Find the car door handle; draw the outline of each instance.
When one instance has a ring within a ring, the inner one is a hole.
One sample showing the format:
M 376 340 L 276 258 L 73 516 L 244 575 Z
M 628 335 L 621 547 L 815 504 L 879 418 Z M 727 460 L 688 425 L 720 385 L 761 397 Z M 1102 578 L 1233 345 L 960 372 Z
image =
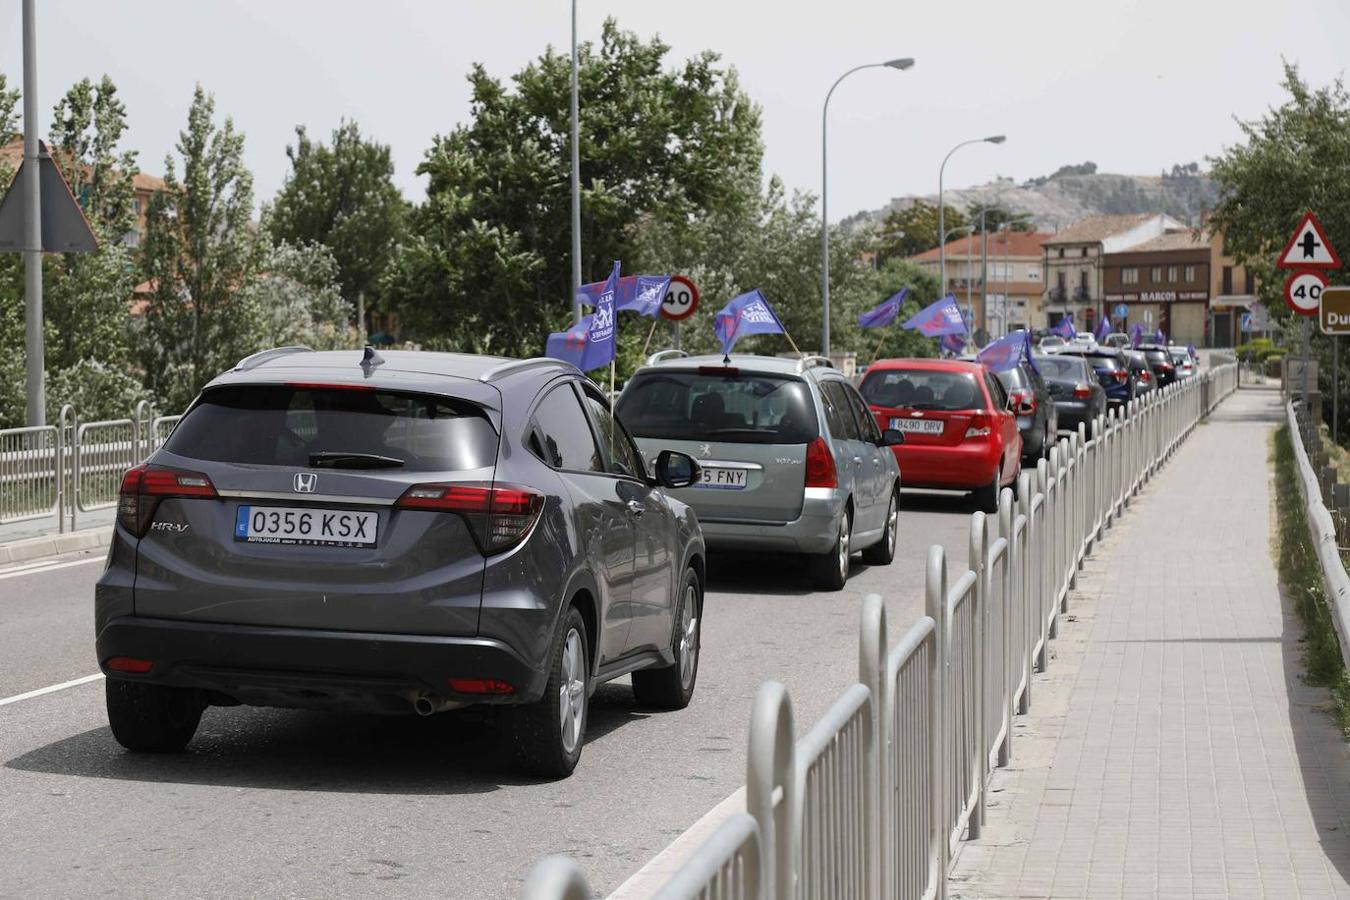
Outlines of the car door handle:
M 640 517 L 645 513 L 646 509 L 645 504 L 635 500 L 629 500 L 626 505 L 629 511 L 636 517 Z

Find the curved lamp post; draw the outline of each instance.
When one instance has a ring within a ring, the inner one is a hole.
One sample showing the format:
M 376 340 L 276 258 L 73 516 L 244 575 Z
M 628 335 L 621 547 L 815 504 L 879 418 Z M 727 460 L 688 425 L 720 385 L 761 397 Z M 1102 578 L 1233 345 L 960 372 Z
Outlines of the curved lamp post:
M 835 90 L 844 79 L 855 72 L 870 68 L 886 67 L 902 71 L 911 68 L 915 61 L 911 58 L 900 58 L 883 62 L 859 65 L 843 73 L 833 84 L 826 96 L 822 113 L 822 182 L 821 201 L 822 293 L 823 311 L 822 354 L 829 357 L 830 351 L 829 261 L 829 244 L 827 202 L 827 119 L 829 102 Z
M 944 158 L 940 167 L 939 178 L 939 195 L 938 199 L 939 219 L 938 228 L 939 234 L 944 234 L 945 224 L 945 211 L 943 178 L 947 162 L 954 153 L 961 148 L 972 144 L 983 143 L 1001 144 L 1007 139 L 1003 134 L 961 142 L 951 149 Z M 947 282 L 945 274 L 945 241 L 940 246 L 940 291 L 944 297 L 947 290 Z

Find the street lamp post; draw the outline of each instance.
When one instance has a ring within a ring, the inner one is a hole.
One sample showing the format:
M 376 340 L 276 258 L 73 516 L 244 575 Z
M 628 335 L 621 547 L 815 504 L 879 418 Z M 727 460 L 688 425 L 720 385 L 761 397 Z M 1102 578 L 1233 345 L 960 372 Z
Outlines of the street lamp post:
M 570 106 L 571 200 L 572 280 L 572 306 L 574 323 L 579 323 L 582 317 L 580 300 L 578 295 L 581 284 L 580 197 L 579 162 L 579 103 L 577 37 L 577 0 L 573 0 L 571 11 L 571 69 Z
M 944 176 L 946 163 L 956 151 L 965 146 L 978 143 L 1002 144 L 1007 138 L 1003 135 L 996 135 L 983 138 L 969 140 L 959 143 L 946 154 L 940 167 L 939 176 L 939 193 L 938 200 L 939 222 L 938 234 L 943 234 L 945 229 Z M 945 241 L 940 247 L 940 277 L 941 281 L 940 292 L 945 296 L 947 289 L 945 270 Z
M 827 93 L 822 112 L 822 179 L 821 202 L 821 250 L 823 323 L 822 336 L 822 354 L 826 356 L 830 354 L 829 262 L 829 242 L 827 204 L 827 130 L 829 101 L 838 85 L 851 74 L 869 68 L 886 67 L 902 71 L 911 68 L 915 61 L 911 58 L 900 58 L 878 63 L 863 64 L 848 70 L 836 80 Z

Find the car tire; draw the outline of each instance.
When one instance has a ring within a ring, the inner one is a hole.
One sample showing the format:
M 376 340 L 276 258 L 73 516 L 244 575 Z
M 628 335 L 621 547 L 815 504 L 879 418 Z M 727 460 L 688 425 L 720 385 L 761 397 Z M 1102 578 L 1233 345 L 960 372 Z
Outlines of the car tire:
M 878 542 L 863 550 L 862 555 L 863 560 L 867 565 L 880 566 L 890 565 L 894 558 L 898 537 L 899 493 L 899 488 L 893 489 L 886 517 L 884 530 L 881 538 Z
M 579 761 L 584 743 L 588 705 L 590 657 L 584 622 L 576 607 L 570 607 L 564 616 L 550 648 L 548 657 L 549 675 L 543 696 L 536 702 L 514 710 L 513 735 L 515 755 L 521 768 L 534 775 L 550 778 L 564 778 L 571 774 Z
M 976 508 L 988 514 L 998 513 L 999 507 L 1000 482 L 999 475 L 1000 469 L 996 469 L 990 483 L 976 490 L 972 494 Z
M 631 678 L 634 695 L 639 705 L 662 710 L 677 710 L 685 708 L 692 699 L 697 681 L 701 631 L 702 592 L 697 573 L 691 568 L 686 570 L 675 615 L 672 633 L 672 648 L 675 660 L 671 665 L 634 671 Z
M 846 510 L 841 520 L 834 547 L 830 550 L 812 557 L 810 561 L 812 579 L 819 589 L 832 592 L 842 590 L 847 581 L 849 571 L 851 551 L 851 513 Z
M 105 683 L 105 699 L 109 724 L 114 738 L 127 750 L 154 753 L 182 752 L 195 734 L 205 707 L 194 690 L 108 678 Z

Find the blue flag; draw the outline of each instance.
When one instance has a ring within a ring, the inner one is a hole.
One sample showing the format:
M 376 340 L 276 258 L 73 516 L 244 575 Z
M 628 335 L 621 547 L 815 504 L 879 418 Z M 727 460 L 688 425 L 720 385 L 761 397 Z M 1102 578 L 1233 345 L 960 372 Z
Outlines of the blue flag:
M 1136 323 L 1131 330 L 1131 347 L 1135 348 L 1139 347 L 1143 340 L 1143 328 L 1142 324 Z
M 907 286 L 870 311 L 860 315 L 858 321 L 859 327 L 868 328 L 887 327 L 895 322 L 908 291 Z
M 989 344 L 978 353 L 976 358 L 993 372 L 1005 371 L 1016 367 L 1020 362 L 1026 361 L 1034 371 L 1036 367 L 1031 352 L 1030 332 L 1019 329 Z
M 940 349 L 954 356 L 959 355 L 964 349 L 966 345 L 966 339 L 960 335 L 951 334 L 940 337 Z
M 1190 357 L 1194 360 L 1198 359 L 1198 353 L 1192 341 L 1187 346 L 1187 350 Z
M 1166 337 L 1162 329 L 1158 328 L 1155 333 L 1154 338 L 1154 342 L 1160 344 L 1166 344 Z
M 1095 340 L 1099 343 L 1103 342 L 1110 331 L 1110 321 L 1104 315 L 1098 324 L 1094 334 Z
M 715 316 L 715 333 L 720 341 L 724 355 L 729 355 L 736 342 L 744 335 L 775 333 L 787 333 L 759 289 L 754 289 L 730 300 Z
M 618 278 L 614 301 L 616 311 L 633 311 L 645 316 L 654 318 L 658 316 L 672 276 L 666 275 L 631 275 Z M 594 307 L 608 281 L 584 284 L 577 290 L 576 297 L 583 305 Z
M 968 334 L 968 329 L 954 295 L 950 293 L 917 313 L 901 326 L 907 329 L 915 329 L 929 337 L 951 334 Z
M 615 304 L 615 295 L 619 278 L 620 262 L 615 260 L 612 272 L 595 302 L 595 311 L 565 332 L 551 334 L 547 341 L 546 356 L 572 363 L 583 371 L 589 371 L 609 364 L 616 357 Z
M 1076 334 L 1072 319 L 1072 314 L 1068 314 L 1061 319 L 1051 331 L 1063 337 L 1067 340 L 1072 339 Z

